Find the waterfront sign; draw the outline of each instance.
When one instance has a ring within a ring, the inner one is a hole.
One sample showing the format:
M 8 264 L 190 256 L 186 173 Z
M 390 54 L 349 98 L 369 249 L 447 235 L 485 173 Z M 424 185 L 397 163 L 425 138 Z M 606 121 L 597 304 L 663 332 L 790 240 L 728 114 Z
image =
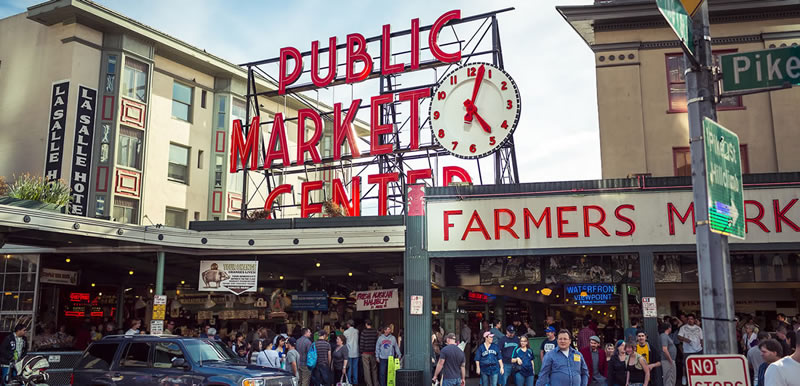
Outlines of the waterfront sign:
M 703 124 L 704 133 L 706 172 L 706 180 L 708 196 L 708 213 L 711 231 L 717 233 L 741 239 L 745 239 L 745 230 L 744 205 L 740 147 L 738 136 L 734 133 L 706 117 Z
M 687 384 L 691 386 L 700 385 L 726 385 L 747 386 L 751 385 L 748 373 L 748 366 L 746 358 L 742 355 L 722 355 L 696 355 L 686 358 L 687 378 Z
M 656 0 L 656 5 L 666 20 L 669 25 L 676 34 L 684 49 L 689 54 L 694 55 L 694 43 L 692 29 L 692 20 L 684 5 L 681 0 Z
M 614 284 L 573 284 L 573 285 L 564 285 L 564 296 L 568 299 L 572 299 L 579 305 L 605 305 L 611 303 L 615 303 L 619 300 L 619 296 L 617 292 L 617 286 Z
M 725 92 L 780 88 L 800 84 L 800 47 L 786 47 L 767 50 L 722 55 L 721 60 L 723 79 L 723 88 Z

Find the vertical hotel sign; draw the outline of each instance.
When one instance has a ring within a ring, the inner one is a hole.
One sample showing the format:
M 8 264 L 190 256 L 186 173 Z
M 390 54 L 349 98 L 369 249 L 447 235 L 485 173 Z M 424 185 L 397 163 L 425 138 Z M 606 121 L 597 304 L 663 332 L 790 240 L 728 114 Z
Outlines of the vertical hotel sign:
M 69 81 L 59 81 L 52 84 L 52 90 L 47 140 L 46 159 L 45 163 L 44 176 L 47 181 L 57 180 L 61 178 L 61 172 L 63 153 L 64 137 L 66 122 L 66 111 L 68 103 L 69 87 Z
M 70 187 L 72 199 L 69 205 L 69 213 L 81 216 L 87 216 L 87 206 L 92 150 L 96 104 L 97 90 L 83 86 L 79 86 L 73 153 Z

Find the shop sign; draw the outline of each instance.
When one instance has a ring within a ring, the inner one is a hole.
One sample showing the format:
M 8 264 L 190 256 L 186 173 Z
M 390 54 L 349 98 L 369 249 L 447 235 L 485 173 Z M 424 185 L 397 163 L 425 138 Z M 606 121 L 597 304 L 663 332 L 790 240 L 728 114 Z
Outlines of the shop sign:
M 642 302 L 643 316 L 646 318 L 653 318 L 658 317 L 657 312 L 657 306 L 655 297 L 642 297 Z
M 61 81 L 53 84 L 52 89 L 48 130 L 46 156 L 44 175 L 47 181 L 57 180 L 61 178 L 61 172 L 63 156 L 64 137 L 66 124 L 67 107 L 69 92 L 69 81 Z
M 474 292 L 471 291 L 467 292 L 467 299 L 471 301 L 474 301 L 482 303 L 488 303 L 489 301 L 489 295 L 485 294 L 486 293 Z
M 218 291 L 229 291 L 235 294 L 239 295 L 245 292 L 254 292 L 257 290 L 258 268 L 258 261 L 249 261 L 205 260 L 200 262 L 199 287 L 199 291 L 209 292 Z
M 573 285 L 564 285 L 565 298 L 573 300 L 580 305 L 598 305 L 615 304 L 619 301 L 619 296 L 617 292 L 617 285 L 613 284 L 577 284 Z
M 96 102 L 97 90 L 80 85 L 79 89 L 76 116 L 70 186 L 72 199 L 69 204 L 69 213 L 74 215 L 87 216 L 87 204 L 90 179 L 90 173 L 92 154 Z
M 533 195 L 508 198 L 465 198 L 442 200 L 428 199 L 426 212 L 428 252 L 444 251 L 521 250 L 529 249 L 658 245 L 695 245 L 695 219 L 692 192 L 688 190 L 661 192 L 643 190 L 636 192 L 572 195 Z M 800 191 L 796 188 L 744 189 L 744 206 L 741 215 L 748 243 L 800 242 Z M 730 242 L 742 242 L 735 238 Z
M 42 268 L 40 276 L 40 282 L 43 283 L 53 284 L 70 285 L 77 285 L 78 281 L 78 271 L 71 271 L 48 268 Z
M 324 291 L 309 291 L 307 292 L 295 292 L 290 295 L 291 301 L 291 309 L 295 311 L 328 311 L 328 294 Z
M 686 359 L 687 376 L 688 380 L 687 385 L 692 386 L 718 385 L 727 386 L 751 386 L 750 379 L 748 372 L 748 365 L 745 356 L 741 355 L 729 355 L 722 354 L 718 355 L 694 355 Z
M 423 313 L 423 300 L 424 300 L 423 296 L 419 295 L 412 295 L 411 297 L 411 301 L 410 314 L 413 315 L 422 315 Z
M 380 290 L 366 291 L 356 292 L 356 305 L 357 311 L 364 311 L 388 309 L 394 309 L 399 308 L 398 293 L 398 289 L 382 289 Z

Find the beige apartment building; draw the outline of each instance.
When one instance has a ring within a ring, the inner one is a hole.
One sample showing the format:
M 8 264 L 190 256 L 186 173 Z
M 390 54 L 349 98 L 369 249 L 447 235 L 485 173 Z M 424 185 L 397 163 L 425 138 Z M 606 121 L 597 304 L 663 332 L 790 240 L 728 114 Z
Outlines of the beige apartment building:
M 623 178 L 634 175 L 683 176 L 691 174 L 683 56 L 676 37 L 657 9 L 654 0 L 596 0 L 593 5 L 557 7 L 559 11 L 595 54 L 602 171 L 602 178 Z M 718 121 L 740 136 L 744 174 L 800 171 L 800 138 L 798 134 L 800 126 L 800 89 L 796 88 L 735 97 L 722 98 L 718 105 Z M 753 51 L 800 44 L 800 5 L 796 1 L 778 0 L 708 0 L 709 6 L 713 52 L 718 56 L 725 53 Z
M 240 217 L 243 176 L 229 173 L 230 130 L 234 119 L 245 119 L 247 73 L 243 68 L 94 3 L 81 0 L 53 0 L 30 7 L 26 12 L 0 20 L 0 174 L 10 181 L 22 173 L 62 179 L 71 185 L 79 184 L 81 206 L 76 214 L 144 225 L 159 224 L 185 228 L 191 220 L 222 220 Z M 298 109 L 312 107 L 331 110 L 312 100 L 296 96 L 260 99 L 261 122 L 269 122 L 278 111 L 295 118 Z M 266 195 L 263 173 L 249 173 L 250 208 L 263 206 Z M 296 124 L 292 120 L 285 125 L 291 154 L 296 147 Z M 272 179 L 272 183 L 294 184 L 299 195 L 300 174 Z M 259 91 L 274 91 L 278 86 L 260 77 L 256 86 Z M 279 217 L 298 217 L 299 209 L 287 208 L 279 212 Z M 79 108 L 94 109 L 85 119 L 78 116 Z M 262 138 L 268 138 L 270 125 L 262 125 Z M 357 135 L 365 135 L 365 128 L 357 127 Z M 301 178 L 322 179 L 312 173 Z M 326 120 L 326 137 L 331 133 Z

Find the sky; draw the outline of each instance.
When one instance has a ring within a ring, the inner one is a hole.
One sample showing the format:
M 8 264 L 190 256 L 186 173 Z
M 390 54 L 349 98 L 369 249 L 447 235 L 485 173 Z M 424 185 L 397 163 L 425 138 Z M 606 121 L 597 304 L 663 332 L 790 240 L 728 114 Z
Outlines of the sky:
M 517 158 L 521 182 L 557 181 L 601 178 L 594 58 L 590 49 L 554 8 L 559 5 L 591 4 L 593 0 L 453 1 L 409 0 L 392 2 L 370 0 L 354 1 L 312 0 L 285 1 L 269 0 L 99 0 L 102 5 L 234 63 L 277 57 L 281 48 L 289 45 L 305 52 L 316 39 L 325 47 L 330 36 L 337 36 L 341 43 L 349 33 L 358 32 L 368 37 L 381 34 L 381 25 L 391 24 L 393 31 L 409 28 L 411 19 L 418 17 L 422 26 L 431 24 L 446 11 L 459 8 L 463 17 L 509 7 L 517 9 L 498 15 L 505 69 L 516 81 L 522 97 L 522 114 L 515 135 Z M 28 7 L 42 1 L 0 0 L 0 18 L 23 12 Z M 366 91 L 364 86 L 353 91 L 366 100 L 377 93 L 375 87 Z M 341 100 L 347 92 L 321 98 Z M 398 41 L 396 49 L 401 50 L 404 43 Z M 367 122 L 369 117 L 358 116 Z M 441 35 L 440 39 L 454 37 Z

